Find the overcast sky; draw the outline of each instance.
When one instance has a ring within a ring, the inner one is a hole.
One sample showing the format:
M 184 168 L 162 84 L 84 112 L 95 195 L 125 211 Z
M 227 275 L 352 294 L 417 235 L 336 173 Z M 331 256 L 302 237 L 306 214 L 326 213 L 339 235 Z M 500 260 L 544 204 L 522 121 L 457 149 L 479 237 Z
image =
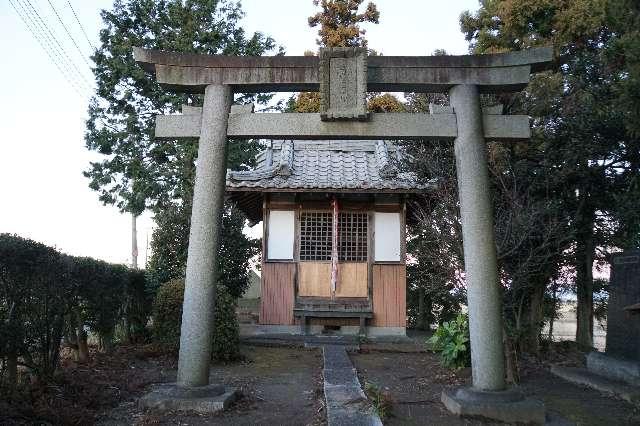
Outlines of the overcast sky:
M 0 135 L 0 232 L 14 233 L 54 246 L 68 254 L 94 257 L 117 263 L 130 263 L 130 217 L 119 213 L 115 207 L 102 205 L 82 174 L 89 162 L 100 158 L 86 150 L 83 138 L 88 100 L 92 92 L 93 80 L 89 66 L 90 42 L 97 46 L 97 34 L 101 27 L 100 10 L 111 7 L 112 0 L 9 0 L 0 2 Z M 477 10 L 478 0 L 375 0 L 381 14 L 380 25 L 365 25 L 370 47 L 388 55 L 429 55 L 436 49 L 444 49 L 453 54 L 465 54 L 468 46 L 459 30 L 458 17 L 463 10 Z M 242 24 L 248 32 L 260 31 L 271 36 L 291 55 L 301 55 L 306 50 L 316 50 L 317 29 L 308 28 L 307 17 L 316 12 L 311 0 L 242 0 L 246 16 Z M 148 213 L 138 223 L 139 263 L 144 264 L 146 243 L 154 223 Z M 69 58 L 60 71 L 49 55 Z M 42 40 L 45 50 L 31 33 L 46 34 Z M 31 32 L 15 9 L 24 16 L 31 27 Z M 56 52 L 56 39 L 63 47 Z

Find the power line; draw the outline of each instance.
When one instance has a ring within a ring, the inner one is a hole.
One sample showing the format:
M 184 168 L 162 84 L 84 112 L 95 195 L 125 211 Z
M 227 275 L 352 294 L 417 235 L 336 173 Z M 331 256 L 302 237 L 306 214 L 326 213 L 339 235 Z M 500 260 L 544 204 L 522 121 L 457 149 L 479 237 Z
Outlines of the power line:
M 56 9 L 51 1 L 52 0 L 47 0 L 54 13 L 68 36 L 79 53 L 86 65 L 91 69 L 91 66 L 86 59 L 84 54 L 81 50 L 65 24 L 58 13 L 57 9 Z
M 69 56 L 64 48 L 46 23 L 41 17 L 37 10 L 33 5 L 30 0 L 24 0 L 31 10 L 32 12 L 30 15 L 31 19 L 34 20 L 42 32 L 56 51 L 66 64 L 72 68 L 85 85 L 85 88 L 91 89 L 91 85 L 84 75 L 79 69 L 73 60 Z M 15 0 L 19 3 L 22 0 Z
M 12 1 L 11 3 L 14 9 L 18 14 L 34 37 L 52 60 L 65 76 L 67 79 L 72 72 L 68 67 L 66 63 L 62 64 L 52 55 L 52 51 L 55 55 L 59 53 L 51 46 L 50 41 L 46 39 L 29 15 L 29 12 L 22 3 L 17 0 L 15 0 L 15 5 Z M 21 13 L 16 7 L 16 3 L 20 7 Z
M 31 24 L 25 17 L 22 13 L 26 13 L 22 7 L 22 5 L 19 5 L 22 11 L 18 10 L 17 6 L 13 2 L 12 0 L 9 0 L 10 4 L 23 22 L 29 31 L 40 45 L 45 52 L 67 81 L 77 93 L 81 96 L 82 95 L 78 87 L 74 84 L 72 79 L 70 79 L 67 73 L 55 59 L 45 45 L 43 40 L 37 33 L 34 28 Z
M 20 6 L 27 24 L 31 26 L 32 34 L 47 46 L 41 46 L 51 58 L 53 54 L 52 60 L 66 71 L 66 77 L 71 79 L 73 85 L 80 87 L 81 91 L 87 90 L 87 86 L 81 85 L 82 81 L 75 76 L 74 70 L 51 39 L 44 30 L 41 23 L 36 19 L 33 12 L 19 0 L 13 0 Z M 80 77 L 83 77 L 79 74 Z
M 88 43 L 91 47 L 94 52 L 96 49 L 87 34 L 74 9 L 69 0 L 67 0 L 67 3 L 72 12 L 74 16 L 76 21 L 78 24 Z
M 75 83 L 73 78 L 69 76 L 68 72 L 56 59 L 52 54 L 50 49 L 45 45 L 45 41 L 32 24 L 26 15 L 26 11 L 23 6 L 23 5 L 16 2 L 20 8 L 20 11 L 13 0 L 9 0 L 10 4 L 23 22 L 28 30 L 40 45 L 53 63 L 67 81 L 80 97 L 84 97 L 83 90 Z
M 80 70 L 73 59 L 68 55 L 66 50 L 63 45 L 57 38 L 52 30 L 50 29 L 45 20 L 43 20 L 38 11 L 37 7 L 32 4 L 30 0 L 24 0 L 29 6 L 35 14 L 37 18 L 46 31 L 51 37 L 59 50 L 76 72 L 78 76 L 82 79 L 87 88 L 91 91 L 92 86 L 85 76 Z

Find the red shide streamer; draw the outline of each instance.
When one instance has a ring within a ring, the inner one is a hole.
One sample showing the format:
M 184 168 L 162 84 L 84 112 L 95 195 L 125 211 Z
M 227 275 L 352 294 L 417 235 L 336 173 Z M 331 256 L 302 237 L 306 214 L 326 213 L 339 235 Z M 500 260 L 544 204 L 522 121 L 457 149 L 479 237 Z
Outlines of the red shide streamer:
M 331 258 L 332 258 L 331 281 L 331 294 L 334 299 L 336 290 L 338 278 L 338 206 L 338 202 L 335 196 L 333 196 L 331 203 L 333 214 L 333 221 L 332 244 L 332 253 Z

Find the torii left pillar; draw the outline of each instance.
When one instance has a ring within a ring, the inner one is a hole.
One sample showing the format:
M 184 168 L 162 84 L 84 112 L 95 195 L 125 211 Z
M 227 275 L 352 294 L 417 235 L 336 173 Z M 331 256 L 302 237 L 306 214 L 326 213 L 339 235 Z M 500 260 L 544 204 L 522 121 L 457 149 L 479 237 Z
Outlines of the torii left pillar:
M 209 384 L 209 378 L 214 322 L 216 268 L 219 244 L 220 226 L 225 188 L 227 145 L 227 130 L 228 118 L 233 97 L 231 87 L 223 85 L 210 85 L 206 87 L 202 115 L 202 124 L 199 142 L 188 251 L 180 342 L 177 384 L 182 387 L 204 386 Z
M 216 271 L 225 185 L 227 150 L 227 126 L 233 95 L 231 86 L 214 84 L 206 86 L 202 113 L 202 123 L 199 142 L 190 231 L 181 329 L 177 383 L 159 386 L 139 401 L 143 407 L 173 410 L 189 410 L 206 414 L 224 409 L 235 399 L 236 391 L 220 385 L 210 385 L 209 380 L 214 326 Z

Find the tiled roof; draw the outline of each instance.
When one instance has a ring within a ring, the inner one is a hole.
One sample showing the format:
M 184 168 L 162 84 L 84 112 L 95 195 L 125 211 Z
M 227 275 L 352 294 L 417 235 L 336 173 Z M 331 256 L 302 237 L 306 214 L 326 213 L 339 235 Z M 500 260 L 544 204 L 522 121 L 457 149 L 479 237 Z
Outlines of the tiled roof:
M 228 191 L 248 190 L 259 191 L 271 191 L 280 189 L 295 190 L 341 190 L 368 191 L 419 192 L 434 186 L 433 182 L 419 183 L 413 173 L 399 173 L 397 164 L 401 161 L 402 151 L 392 143 L 383 141 L 330 141 L 273 141 L 270 148 L 257 155 L 258 167 L 250 171 L 228 171 L 226 183 Z

